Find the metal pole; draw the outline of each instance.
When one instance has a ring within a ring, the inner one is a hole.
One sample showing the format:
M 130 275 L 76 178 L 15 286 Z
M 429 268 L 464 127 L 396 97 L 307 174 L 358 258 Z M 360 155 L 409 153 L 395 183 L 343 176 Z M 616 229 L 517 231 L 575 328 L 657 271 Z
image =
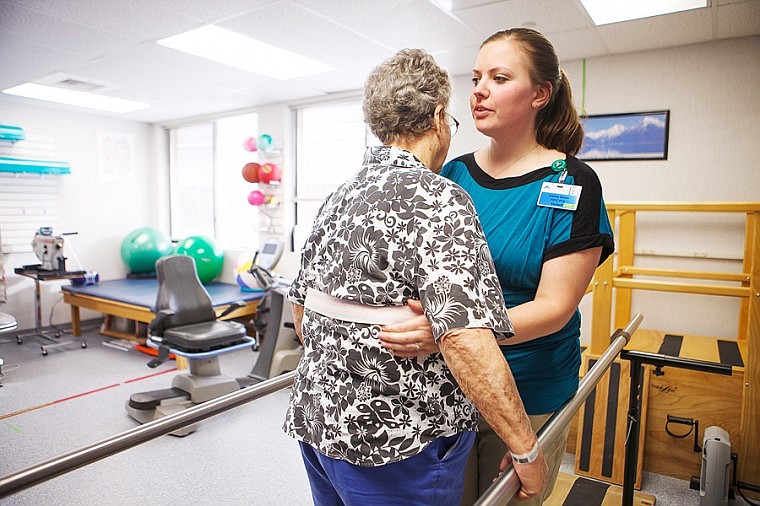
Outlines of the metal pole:
M 4 497 L 63 474 L 182 428 L 209 418 L 262 397 L 291 386 L 294 379 L 294 371 L 279 376 L 208 401 L 185 410 L 147 423 L 62 455 L 53 458 L 4 477 L 0 479 L 0 498 Z
M 641 411 L 641 400 L 642 388 L 643 366 L 641 362 L 637 360 L 631 360 L 630 369 L 629 407 L 628 412 L 628 426 L 625 443 L 625 461 L 622 506 L 632 506 L 634 497 L 633 491 L 637 475 L 636 463 L 638 458 L 638 444 L 640 433 L 640 427 L 639 423 Z
M 583 378 L 575 395 L 558 410 L 538 432 L 538 441 L 542 448 L 546 448 L 552 441 L 558 437 L 587 398 L 594 390 L 596 385 L 618 355 L 630 340 L 631 336 L 637 329 L 644 317 L 637 313 L 623 330 L 616 333 L 617 337 Z M 511 464 L 507 468 L 480 498 L 475 504 L 481 506 L 505 505 L 515 495 L 520 488 L 520 482 L 516 472 Z

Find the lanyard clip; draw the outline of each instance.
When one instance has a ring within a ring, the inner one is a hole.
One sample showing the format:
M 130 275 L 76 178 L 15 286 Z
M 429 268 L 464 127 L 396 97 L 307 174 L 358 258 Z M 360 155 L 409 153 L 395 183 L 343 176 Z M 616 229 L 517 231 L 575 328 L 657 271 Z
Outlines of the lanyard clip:
M 567 176 L 567 165 L 565 159 L 559 159 L 554 161 L 551 165 L 551 169 L 556 173 L 560 173 L 559 184 L 563 184 Z

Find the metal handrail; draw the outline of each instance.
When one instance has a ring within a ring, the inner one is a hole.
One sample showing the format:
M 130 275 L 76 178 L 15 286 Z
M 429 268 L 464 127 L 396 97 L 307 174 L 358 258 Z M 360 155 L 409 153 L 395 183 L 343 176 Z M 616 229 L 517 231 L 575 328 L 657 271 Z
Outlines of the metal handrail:
M 295 372 L 290 372 L 205 402 L 187 409 L 152 421 L 115 435 L 0 478 L 0 499 L 30 487 L 138 445 L 217 415 L 293 385 Z M 606 351 L 580 382 L 577 394 L 554 414 L 538 433 L 538 440 L 543 448 L 560 435 L 612 362 L 628 342 L 644 317 L 637 313 L 624 329 L 616 333 L 617 337 Z M 519 489 L 520 483 L 516 473 L 510 465 L 478 501 L 477 506 L 505 505 Z
M 593 392 L 596 385 L 618 355 L 627 344 L 643 319 L 641 314 L 637 313 L 623 330 L 614 334 L 615 339 L 580 382 L 577 393 L 558 410 L 552 416 L 538 432 L 538 441 L 542 448 L 546 448 L 559 436 L 589 395 Z M 479 506 L 494 506 L 507 504 L 520 488 L 520 480 L 511 463 L 507 468 L 479 499 L 474 505 Z
M 0 499 L 27 488 L 146 442 L 222 413 L 249 402 L 291 386 L 294 380 L 295 372 L 290 372 L 262 382 L 202 403 L 182 411 L 152 421 L 62 455 L 50 459 L 4 477 L 0 478 Z

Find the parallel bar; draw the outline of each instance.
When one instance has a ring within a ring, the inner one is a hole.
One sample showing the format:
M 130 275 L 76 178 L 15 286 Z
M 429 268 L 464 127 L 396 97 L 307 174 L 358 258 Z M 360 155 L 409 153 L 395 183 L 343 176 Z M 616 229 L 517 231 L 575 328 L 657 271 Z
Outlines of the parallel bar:
M 54 458 L 48 460 L 4 477 L 0 479 L 0 499 L 27 488 L 146 442 L 240 406 L 254 400 L 291 386 L 294 379 L 294 372 L 290 372 L 203 403 L 183 411 L 155 420 Z
M 618 355 L 630 340 L 631 336 L 638 328 L 644 317 L 638 312 L 623 330 L 618 333 L 616 338 L 580 382 L 577 393 L 559 410 L 548 421 L 538 432 L 538 440 L 541 447 L 545 448 L 560 435 L 589 395 L 593 392 L 596 385 Z M 506 504 L 516 494 L 520 487 L 520 482 L 514 467 L 510 464 L 485 493 L 475 502 L 476 506 L 493 506 Z

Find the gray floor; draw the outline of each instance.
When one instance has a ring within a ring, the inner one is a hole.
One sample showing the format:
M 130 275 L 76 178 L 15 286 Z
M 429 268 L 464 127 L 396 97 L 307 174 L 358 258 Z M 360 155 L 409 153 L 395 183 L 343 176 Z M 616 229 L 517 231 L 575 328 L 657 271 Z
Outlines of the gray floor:
M 75 504 L 79 505 L 124 504 L 168 505 L 195 504 L 309 505 L 311 497 L 297 444 L 280 430 L 288 395 L 286 389 L 200 423 L 198 431 L 183 438 L 164 436 L 20 492 L 0 501 L 5 505 Z M 5 359 L 7 373 L 0 391 L 0 476 L 4 476 L 60 454 L 74 450 L 136 426 L 125 410 L 125 402 L 132 393 L 169 387 L 174 374 L 172 361 L 153 371 L 146 366 L 149 357 L 135 350 L 123 351 L 102 345 L 110 339 L 95 333 L 87 333 L 88 348 L 53 349 L 44 358 L 36 341 L 30 338 L 21 345 L 10 343 L 0 345 L 0 356 Z M 235 377 L 248 375 L 258 355 L 248 350 L 222 356 L 222 370 Z M 149 378 L 127 382 L 159 371 L 171 371 Z M 34 407 L 39 408 L 17 414 L 12 414 Z
M 289 392 L 283 390 L 200 423 L 198 431 L 183 438 L 164 436 L 24 490 L 0 501 L 5 505 L 75 504 L 80 505 L 121 504 L 170 505 L 191 504 L 308 505 L 312 503 L 297 444 L 280 430 Z M 175 373 L 173 361 L 151 370 L 146 365 L 149 357 L 135 350 L 123 351 L 104 344 L 112 339 L 93 332 L 87 332 L 87 350 L 75 344 L 69 348 L 51 350 L 47 356 L 42 356 L 38 339 L 29 338 L 20 346 L 13 341 L 0 345 L 0 356 L 5 362 L 0 401 L 0 478 L 50 458 L 85 446 L 136 426 L 124 409 L 125 402 L 132 393 L 168 387 Z M 658 506 L 699 505 L 698 492 L 688 489 L 688 482 L 645 472 L 642 490 L 655 496 Z M 222 371 L 234 377 L 247 376 L 255 362 L 258 353 L 243 351 L 222 356 Z M 562 471 L 572 474 L 574 455 L 567 454 Z M 747 504 L 740 500 L 733 505 Z

